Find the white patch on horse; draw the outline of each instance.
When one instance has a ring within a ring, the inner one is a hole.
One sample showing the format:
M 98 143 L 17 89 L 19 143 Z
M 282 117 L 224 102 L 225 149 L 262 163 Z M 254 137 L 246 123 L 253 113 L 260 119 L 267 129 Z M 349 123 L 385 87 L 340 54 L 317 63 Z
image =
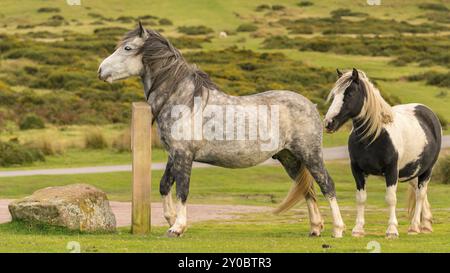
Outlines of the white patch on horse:
M 344 92 L 340 92 L 336 94 L 335 93 L 333 101 L 328 111 L 327 112 L 324 120 L 325 124 L 332 121 L 340 112 L 343 105 L 344 96 Z
M 398 154 L 398 169 L 400 170 L 410 163 L 417 161 L 428 143 L 425 133 L 416 117 L 414 113 L 415 107 L 419 104 L 407 104 L 403 105 L 394 106 L 393 109 L 394 118 L 393 122 L 385 126 L 385 128 Z M 401 180 L 406 180 L 417 175 L 417 173 L 420 169 L 420 166 L 416 166 L 418 167 L 410 177 L 401 177 Z
M 176 212 L 173 206 L 173 202 L 171 193 L 170 191 L 167 195 L 163 196 L 162 195 L 163 202 L 163 206 L 164 216 L 170 226 L 173 226 L 175 222 L 176 218 Z
M 177 215 L 176 220 L 173 226 L 169 229 L 169 233 L 172 233 L 178 235 L 178 236 L 184 233 L 187 227 L 187 208 L 186 203 L 184 203 L 179 200 L 177 204 Z
M 357 190 L 356 195 L 357 210 L 357 214 L 355 226 L 352 231 L 352 235 L 356 237 L 363 236 L 364 234 L 364 228 L 365 220 L 364 216 L 365 204 L 367 199 L 367 195 L 366 191 L 362 189 L 363 190 Z
M 334 225 L 332 235 L 335 238 L 341 238 L 345 229 L 345 226 L 340 213 L 339 207 L 337 201 L 335 197 L 333 197 L 329 199 L 329 204 L 332 212 L 333 224 Z
M 389 238 L 395 238 L 399 236 L 399 235 L 397 227 L 398 227 L 398 223 L 396 215 L 396 208 L 397 198 L 396 196 L 397 184 L 396 184 L 386 188 L 386 193 L 385 200 L 388 206 L 389 216 L 388 227 L 386 231 L 386 237 Z

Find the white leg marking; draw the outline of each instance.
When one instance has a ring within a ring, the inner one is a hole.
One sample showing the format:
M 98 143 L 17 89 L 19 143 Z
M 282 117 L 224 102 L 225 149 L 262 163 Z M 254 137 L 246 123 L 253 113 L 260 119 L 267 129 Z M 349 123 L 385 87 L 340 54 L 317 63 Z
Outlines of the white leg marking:
M 309 216 L 310 222 L 310 236 L 320 236 L 321 231 L 322 231 L 324 226 L 323 224 L 323 220 L 320 213 L 317 203 L 314 199 L 310 198 L 307 198 L 306 201 L 308 209 Z
M 333 221 L 333 226 L 334 224 L 332 236 L 336 238 L 341 238 L 345 229 L 345 226 L 340 213 L 339 207 L 337 201 L 335 197 L 329 199 L 329 202 L 332 213 Z
M 431 207 L 428 201 L 427 193 L 425 193 L 425 195 L 422 208 L 421 229 L 421 232 L 426 233 L 430 233 L 433 231 L 432 226 L 432 218 Z
M 427 186 L 428 182 L 424 182 L 420 188 L 416 184 L 415 187 L 416 202 L 414 214 L 412 218 L 411 224 L 408 230 L 408 234 L 416 234 L 420 233 L 420 225 L 422 213 L 422 210 L 427 190 Z
M 174 224 L 168 231 L 168 236 L 173 237 L 177 237 L 182 235 L 185 231 L 187 227 L 187 206 L 185 202 L 184 204 L 179 200 L 177 204 L 177 215 L 176 220 Z
M 169 191 L 168 195 L 162 196 L 163 202 L 163 210 L 165 219 L 166 219 L 170 226 L 173 226 L 175 222 L 176 216 L 176 212 L 173 203 L 171 192 Z
M 388 226 L 386 233 L 386 237 L 391 239 L 396 238 L 399 236 L 398 229 L 397 230 L 398 224 L 398 223 L 396 215 L 396 206 L 397 200 L 396 196 L 397 184 L 394 185 L 388 187 L 387 186 L 385 199 L 388 206 L 389 213 L 389 217 Z
M 356 194 L 357 216 L 355 225 L 352 231 L 352 236 L 357 237 L 361 237 L 365 235 L 364 228 L 365 220 L 364 215 L 365 205 L 367 197 L 367 193 L 364 189 L 362 190 L 357 190 Z

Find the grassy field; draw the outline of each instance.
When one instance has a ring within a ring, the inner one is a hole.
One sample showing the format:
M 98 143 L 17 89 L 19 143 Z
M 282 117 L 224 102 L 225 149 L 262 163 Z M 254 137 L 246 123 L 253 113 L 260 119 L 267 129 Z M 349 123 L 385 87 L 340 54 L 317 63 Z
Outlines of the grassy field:
M 166 36 L 193 42 L 194 46 L 181 48 L 184 55 L 212 75 L 212 79 L 224 86 L 223 91 L 235 94 L 246 94 L 271 88 L 293 88 L 322 105 L 328 91 L 332 86 L 334 77 L 318 85 L 307 78 L 319 72 L 321 81 L 337 68 L 344 69 L 358 68 L 364 70 L 384 94 L 396 98 L 402 103 L 419 102 L 425 104 L 450 121 L 450 87 L 427 84 L 423 81 L 409 81 L 408 77 L 428 72 L 448 73 L 447 54 L 429 49 L 435 42 L 398 52 L 394 49 L 406 48 L 408 37 L 430 37 L 449 47 L 448 11 L 441 12 L 418 7 L 424 3 L 440 3 L 450 9 L 448 1 L 432 0 L 382 0 L 381 6 L 368 6 L 366 0 L 348 1 L 314 0 L 312 6 L 298 7 L 299 0 L 256 0 L 134 1 L 96 1 L 82 0 L 82 6 L 70 6 L 61 0 L 2 0 L 0 12 L 0 117 L 0 141 L 18 140 L 21 144 L 45 139 L 64 148 L 63 154 L 46 156 L 46 161 L 28 165 L 7 167 L 2 170 L 48 168 L 124 164 L 130 164 L 130 152 L 116 152 L 111 144 L 129 127 L 129 102 L 143 99 L 139 79 L 130 80 L 110 86 L 96 80 L 97 64 L 111 52 L 119 36 L 94 34 L 95 30 L 120 27 L 119 34 L 136 26 L 138 16 L 157 16 L 157 19 L 144 19 L 148 27 L 159 30 Z M 432 182 L 429 196 L 435 218 L 435 231 L 432 235 L 406 236 L 408 226 L 405 208 L 406 184 L 400 185 L 398 192 L 400 239 L 392 242 L 384 239 L 387 217 L 384 201 L 384 181 L 372 177 L 368 184 L 367 238 L 355 239 L 349 236 L 355 218 L 354 199 L 354 184 L 347 161 L 329 163 L 328 168 L 336 182 L 338 195 L 347 229 L 347 236 L 340 240 L 330 239 L 330 215 L 325 200 L 320 198 L 321 210 L 326 218 L 326 230 L 321 238 L 307 238 L 308 223 L 304 210 L 293 211 L 281 216 L 274 216 L 268 213 L 248 215 L 238 220 L 217 222 L 213 221 L 193 224 L 185 237 L 173 240 L 164 237 L 165 227 L 156 227 L 150 236 L 130 236 L 128 228 L 121 228 L 117 234 L 79 234 L 55 228 L 30 227 L 15 223 L 0 225 L 0 252 L 68 252 L 66 246 L 69 241 L 79 241 L 83 252 L 302 252 L 367 252 L 367 242 L 374 240 L 380 243 L 382 252 L 450 252 L 450 187 Z M 190 202 L 206 204 L 238 204 L 274 206 L 283 199 L 291 183 L 280 167 L 266 166 L 239 170 L 217 168 L 193 170 Z M 0 198 L 21 198 L 43 187 L 78 183 L 89 183 L 107 192 L 111 200 L 131 201 L 131 173 L 121 172 L 104 174 L 0 178 Z M 380 24 L 398 23 L 417 29 L 427 27 L 432 30 L 427 33 L 376 33 L 360 34 L 378 27 L 371 24 L 360 26 L 352 33 L 333 36 L 319 31 L 292 34 L 280 21 L 313 18 L 316 23 L 338 9 L 349 9 L 353 12 L 364 13 L 363 17 L 344 16 L 344 21 L 357 21 L 367 17 L 382 20 Z M 350 51 L 345 54 L 330 50 L 268 49 L 263 46 L 266 38 L 284 34 L 287 38 L 344 40 L 353 38 L 400 37 L 394 44 L 385 44 L 393 50 L 385 55 L 355 55 Z M 248 73 L 238 66 L 245 61 L 258 63 L 261 53 L 282 53 L 286 59 L 272 55 L 275 69 Z M 102 131 L 109 148 L 98 150 L 84 148 L 85 133 L 94 130 Z M 19 130 L 20 119 L 28 112 L 36 113 L 45 119 L 46 129 Z M 347 144 L 348 127 L 332 135 L 324 135 L 324 147 L 331 147 Z M 190 36 L 180 33 L 179 27 L 203 25 L 212 28 L 212 32 L 205 35 Z M 163 171 L 153 171 L 152 198 L 159 200 L 158 183 Z M 297 69 L 306 78 L 284 82 L 284 75 Z M 153 149 L 153 162 L 165 161 L 167 156 L 161 149 Z M 243 23 L 256 25 L 257 31 L 239 33 L 236 29 Z M 282 4 L 285 9 L 256 11 L 256 6 Z M 250 50 L 255 53 L 251 60 L 243 60 L 240 50 Z M 397 54 L 416 60 L 395 65 Z M 42 7 L 59 8 L 58 13 L 37 12 Z M 63 16 L 61 25 L 51 26 L 53 16 Z M 422 55 L 433 60 L 425 64 L 413 57 Z M 224 64 L 212 62 L 225 55 L 229 57 Z M 253 79 L 247 75 L 270 78 L 272 82 Z M 174 24 L 162 25 L 158 19 L 169 19 Z M 228 39 L 218 38 L 221 31 L 229 33 Z M 332 248 L 321 248 L 325 243 Z M 438 53 L 442 58 L 432 59 Z
M 406 184 L 400 184 L 398 191 L 398 211 L 400 239 L 393 241 L 383 239 L 387 221 L 387 211 L 384 202 L 384 182 L 377 178 L 370 178 L 368 182 L 368 196 L 366 226 L 367 237 L 360 239 L 355 239 L 349 236 L 355 218 L 354 199 L 354 185 L 347 162 L 334 162 L 327 165 L 336 182 L 339 201 L 347 228 L 347 236 L 339 240 L 331 238 L 331 217 L 325 200 L 320 196 L 319 202 L 326 221 L 326 228 L 321 238 L 308 238 L 308 222 L 304 204 L 298 205 L 296 209 L 280 216 L 275 216 L 270 213 L 263 213 L 247 215 L 237 220 L 211 221 L 192 224 L 185 236 L 179 239 L 170 239 L 163 237 L 167 228 L 159 227 L 154 228 L 151 235 L 142 237 L 129 235 L 129 228 L 121 228 L 117 234 L 84 234 L 69 232 L 56 228 L 31 227 L 15 223 L 0 225 L 0 252 L 68 252 L 65 245 L 71 241 L 80 242 L 82 252 L 268 252 L 369 252 L 366 248 L 367 242 L 375 240 L 381 244 L 382 252 L 450 252 L 450 228 L 447 223 L 450 219 L 449 187 L 441 184 L 431 183 L 429 190 L 429 196 L 434 216 L 434 233 L 415 236 L 407 236 L 408 221 L 405 210 Z M 283 198 L 291 182 L 280 167 L 256 167 L 251 169 L 233 170 L 219 168 L 209 169 L 195 169 L 192 174 L 190 203 L 231 204 L 240 204 L 274 206 Z M 130 173 L 113 173 L 105 174 L 4 178 L 0 179 L 0 198 L 20 198 L 42 187 L 82 182 L 92 184 L 107 192 L 111 200 L 130 201 L 131 177 Z M 152 197 L 159 201 L 158 188 L 158 181 L 163 172 L 154 171 Z M 323 249 L 322 244 L 331 244 L 331 248 Z

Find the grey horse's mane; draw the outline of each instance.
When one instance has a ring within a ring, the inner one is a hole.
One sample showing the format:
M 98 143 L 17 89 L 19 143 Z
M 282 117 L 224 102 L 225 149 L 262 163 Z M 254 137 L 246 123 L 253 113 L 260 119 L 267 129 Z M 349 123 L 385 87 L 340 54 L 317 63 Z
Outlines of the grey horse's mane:
M 149 36 L 137 54 L 142 54 L 143 65 L 150 71 L 152 84 L 150 90 L 146 91 L 150 93 L 158 89 L 164 84 L 164 88 L 170 92 L 176 91 L 179 84 L 188 77 L 191 77 L 194 85 L 194 96 L 201 96 L 203 88 L 210 89 L 218 89 L 206 73 L 200 70 L 194 65 L 188 64 L 179 50 L 174 47 L 171 42 L 156 31 L 152 30 L 146 30 Z M 140 35 L 140 29 L 139 27 L 126 34 L 122 41 L 122 42 Z

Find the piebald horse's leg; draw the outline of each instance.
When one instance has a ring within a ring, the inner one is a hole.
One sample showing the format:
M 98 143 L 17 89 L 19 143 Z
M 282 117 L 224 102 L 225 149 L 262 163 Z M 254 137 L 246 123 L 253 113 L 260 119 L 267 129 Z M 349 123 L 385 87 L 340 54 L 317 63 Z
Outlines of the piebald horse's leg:
M 424 176 L 420 176 L 417 181 L 417 185 L 414 185 L 416 202 L 413 216 L 411 222 L 411 224 L 408 230 L 408 234 L 417 234 L 421 232 L 421 227 L 420 229 L 422 214 L 425 211 L 422 211 L 426 197 L 428 184 L 430 178 L 429 174 Z M 429 212 L 427 225 L 431 226 L 431 213 L 428 209 L 427 214 Z M 427 203 L 428 207 L 429 205 L 428 201 Z
M 432 218 L 431 207 L 428 200 L 427 193 L 425 193 L 422 209 L 421 228 L 421 232 L 424 233 L 430 233 L 433 231 L 432 226 Z
M 386 187 L 387 185 L 386 191 L 385 200 L 388 206 L 389 216 L 388 227 L 386 231 L 386 238 L 391 239 L 396 239 L 399 235 L 397 227 L 398 227 L 398 223 L 396 215 L 396 209 L 397 199 L 396 195 L 398 176 L 398 171 L 397 167 L 391 166 L 386 172 L 385 176 L 386 180 Z
M 189 186 L 190 178 L 192 167 L 193 157 L 191 153 L 184 151 L 178 151 L 174 153 L 173 161 L 172 174 L 174 177 L 176 184 L 177 207 L 176 208 L 177 214 L 175 222 L 169 229 L 167 233 L 168 237 L 179 237 L 186 231 L 187 227 L 187 199 L 189 192 Z
M 352 173 L 354 177 L 356 184 L 357 191 L 356 192 L 356 199 L 357 213 L 355 225 L 352 231 L 352 236 L 357 237 L 363 237 L 365 234 L 364 227 L 365 221 L 364 214 L 365 208 L 365 204 L 367 197 L 365 186 L 365 182 L 366 178 L 363 172 L 356 164 L 352 163 L 351 165 Z

